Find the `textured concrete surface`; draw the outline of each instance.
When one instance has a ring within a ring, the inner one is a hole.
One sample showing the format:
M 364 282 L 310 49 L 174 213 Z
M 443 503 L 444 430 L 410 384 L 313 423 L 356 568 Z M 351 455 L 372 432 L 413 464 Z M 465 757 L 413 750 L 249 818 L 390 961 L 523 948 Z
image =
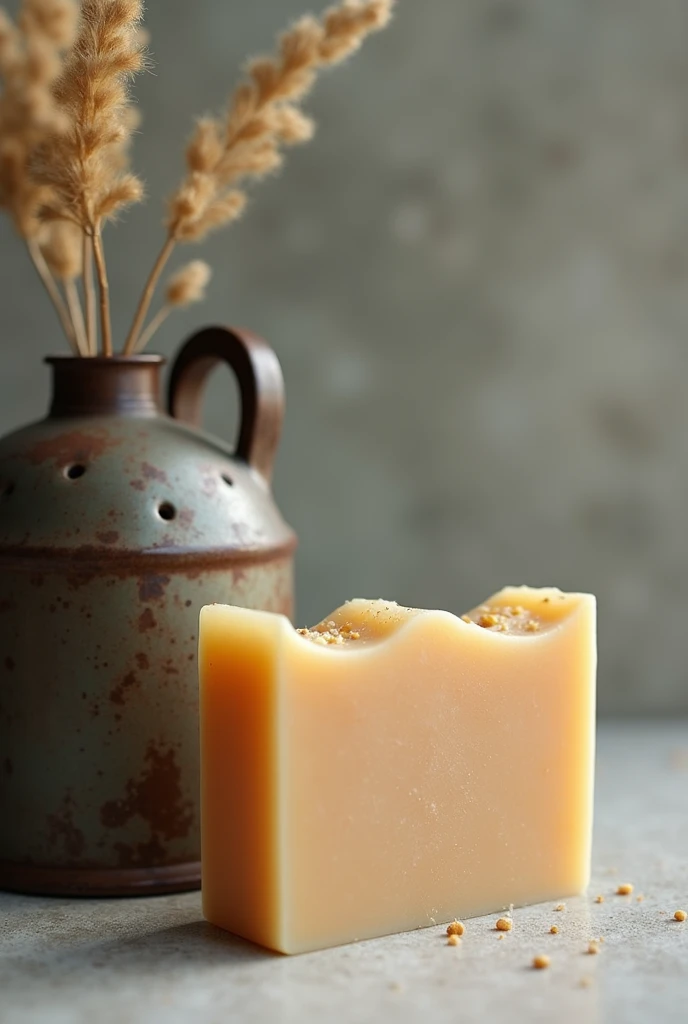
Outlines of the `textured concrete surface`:
M 216 273 L 207 306 L 168 321 L 158 343 L 169 353 L 189 328 L 208 320 L 229 319 L 252 327 L 272 340 L 284 364 L 290 404 L 276 486 L 285 514 L 302 536 L 299 570 L 300 620 L 316 621 L 348 596 L 363 595 L 463 611 L 506 582 L 593 590 L 600 596 L 602 681 L 599 707 L 608 713 L 688 711 L 684 627 L 687 611 L 688 381 L 688 6 L 680 0 L 401 0 L 394 28 L 369 43 L 350 65 L 325 76 L 308 105 L 321 126 L 313 144 L 290 154 L 284 175 L 261 185 L 243 222 L 205 249 Z M 135 153 L 152 199 L 108 233 L 116 334 L 120 337 L 160 238 L 160 200 L 179 176 L 182 140 L 194 115 L 221 104 L 245 55 L 265 48 L 286 20 L 323 0 L 148 0 L 148 21 L 157 68 L 138 88 L 145 123 Z M 38 358 L 57 343 L 53 319 L 20 248 L 5 225 L 0 230 L 2 333 L 0 341 L 0 432 L 43 411 L 47 376 Z M 209 399 L 208 424 L 219 433 L 232 430 L 227 381 L 220 374 Z M 648 629 L 648 609 L 661 608 Z
M 688 997 L 688 924 L 673 921 L 674 910 L 688 905 L 688 723 L 680 725 L 604 726 L 600 734 L 593 878 L 588 896 L 566 901 L 565 911 L 556 912 L 553 904 L 513 910 L 513 930 L 501 939 L 493 927 L 497 916 L 470 920 L 460 948 L 447 947 L 443 926 L 292 958 L 273 955 L 202 922 L 198 893 L 142 900 L 74 901 L 0 894 L 0 1021 L 4 1024 L 175 1024 L 188 1021 L 293 1024 L 375 1024 L 390 1020 L 403 1024 L 434 1019 L 479 1023 L 489 1020 L 527 1021 L 531 1024 L 644 1024 L 652 1018 L 670 1024 L 685 1022 Z M 537 972 L 530 967 L 534 954 L 550 955 L 551 969 Z M 614 895 L 622 880 L 635 884 L 633 896 Z M 587 953 L 590 940 L 602 937 L 598 956 Z M 554 923 L 560 933 L 548 933 Z

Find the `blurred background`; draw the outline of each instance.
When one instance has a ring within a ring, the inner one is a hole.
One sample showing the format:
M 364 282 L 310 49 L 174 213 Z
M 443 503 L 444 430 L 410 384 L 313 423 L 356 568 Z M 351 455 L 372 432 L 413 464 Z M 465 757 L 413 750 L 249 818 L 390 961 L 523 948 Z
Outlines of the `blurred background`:
M 406 604 L 464 611 L 506 583 L 552 584 L 599 595 L 601 713 L 647 715 L 688 711 L 688 401 L 688 4 L 676 0 L 401 0 L 392 28 L 370 40 L 350 63 L 323 76 L 306 106 L 320 126 L 313 143 L 289 153 L 285 172 L 259 186 L 244 220 L 200 249 L 182 252 L 177 263 L 201 254 L 215 268 L 208 303 L 168 320 L 153 348 L 171 355 L 190 329 L 219 320 L 250 327 L 274 344 L 285 372 L 289 408 L 274 488 L 283 513 L 298 533 L 298 619 L 313 623 L 350 596 L 384 596 Z M 181 175 L 183 143 L 196 115 L 218 108 L 227 97 L 247 56 L 271 48 L 275 34 L 310 5 L 303 0 L 149 0 L 147 21 L 156 68 L 136 89 L 144 119 L 134 156 L 151 198 L 106 234 L 116 338 L 122 340 L 142 283 L 160 244 L 162 199 Z M 52 312 L 9 225 L 1 224 L 0 434 L 45 413 L 49 376 L 40 359 L 60 338 Z M 219 373 L 210 388 L 206 425 L 225 437 L 236 429 L 236 395 L 228 374 Z

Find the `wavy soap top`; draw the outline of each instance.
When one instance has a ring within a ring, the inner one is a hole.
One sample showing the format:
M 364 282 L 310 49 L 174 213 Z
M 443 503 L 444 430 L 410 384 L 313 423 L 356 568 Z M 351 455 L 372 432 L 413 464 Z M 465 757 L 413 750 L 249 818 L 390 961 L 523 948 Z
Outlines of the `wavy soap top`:
M 342 648 L 384 640 L 398 633 L 414 619 L 440 616 L 453 619 L 460 628 L 462 623 L 472 628 L 477 627 L 491 633 L 513 637 L 534 637 L 550 632 L 564 622 L 585 603 L 595 602 L 591 594 L 565 593 L 555 588 L 533 588 L 525 587 L 505 587 L 486 601 L 460 617 L 447 612 L 408 608 L 391 601 L 358 599 L 347 602 L 315 626 L 296 630 L 298 635 L 318 646 Z

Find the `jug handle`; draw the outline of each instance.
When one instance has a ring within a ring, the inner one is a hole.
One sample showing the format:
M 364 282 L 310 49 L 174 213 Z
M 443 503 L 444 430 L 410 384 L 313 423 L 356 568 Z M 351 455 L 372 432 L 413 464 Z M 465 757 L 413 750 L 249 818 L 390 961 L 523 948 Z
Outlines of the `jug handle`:
M 173 365 L 168 390 L 168 411 L 171 416 L 193 427 L 200 428 L 202 424 L 202 411 L 205 388 L 210 374 L 221 363 L 228 365 L 235 375 L 239 386 L 241 409 L 240 429 L 235 455 L 257 470 L 266 481 L 270 481 L 284 415 L 284 382 L 279 362 L 271 346 L 249 331 L 213 325 L 191 336 L 181 348 Z

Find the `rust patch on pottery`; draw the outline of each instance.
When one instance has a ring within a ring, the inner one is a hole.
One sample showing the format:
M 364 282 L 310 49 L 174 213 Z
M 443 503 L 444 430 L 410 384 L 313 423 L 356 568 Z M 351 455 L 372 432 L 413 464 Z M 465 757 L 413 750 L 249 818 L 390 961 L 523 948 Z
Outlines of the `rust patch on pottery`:
M 73 818 L 74 802 L 68 793 L 64 798 L 60 807 L 56 813 L 47 816 L 47 840 L 52 847 L 61 846 L 70 857 L 77 858 L 81 855 L 85 847 L 85 839 L 83 833 L 75 824 Z
M 152 611 L 150 608 L 146 608 L 142 614 L 138 617 L 138 626 L 139 632 L 143 633 L 156 627 L 157 623 Z
M 143 462 L 141 465 L 142 472 L 145 478 L 150 480 L 152 479 L 160 482 L 169 483 L 167 473 L 147 462 Z
M 133 671 L 129 671 L 123 678 L 113 689 L 110 694 L 110 700 L 115 704 L 120 705 L 124 705 L 127 692 L 138 685 L 138 680 Z
M 143 576 L 139 582 L 138 591 L 139 599 L 143 602 L 148 602 L 160 599 L 164 597 L 165 589 L 170 581 L 170 577 L 166 575 L 157 574 Z
M 104 544 L 109 545 L 117 543 L 119 539 L 119 532 L 112 530 L 110 531 L 105 531 L 96 533 L 96 537 Z
M 130 481 L 130 486 L 134 489 L 141 492 L 145 490 L 145 486 L 146 486 L 144 481 L 139 479 L 135 479 Z
M 182 798 L 181 773 L 171 749 L 164 751 L 151 741 L 145 755 L 146 768 L 137 780 L 130 779 L 126 785 L 126 794 L 123 799 L 107 801 L 102 807 L 100 816 L 102 824 L 108 828 L 122 828 L 133 816 L 138 816 L 148 823 L 153 833 L 158 833 L 167 840 L 184 837 L 188 834 L 193 818 L 192 802 Z
M 135 844 L 127 844 L 120 842 L 114 843 L 114 849 L 117 855 L 119 867 L 124 868 L 147 867 L 156 866 L 165 862 L 166 858 L 166 851 L 155 834 L 149 841 Z
M 53 461 L 59 464 L 67 464 L 73 462 L 86 462 L 98 457 L 110 448 L 115 447 L 121 443 L 118 439 L 113 438 L 105 431 L 92 431 L 75 430 L 36 442 L 33 446 L 22 453 L 27 460 L 36 465 L 49 461 Z
M 143 670 L 147 670 L 150 664 L 149 659 L 147 654 L 143 652 L 138 652 L 135 656 L 138 667 Z

